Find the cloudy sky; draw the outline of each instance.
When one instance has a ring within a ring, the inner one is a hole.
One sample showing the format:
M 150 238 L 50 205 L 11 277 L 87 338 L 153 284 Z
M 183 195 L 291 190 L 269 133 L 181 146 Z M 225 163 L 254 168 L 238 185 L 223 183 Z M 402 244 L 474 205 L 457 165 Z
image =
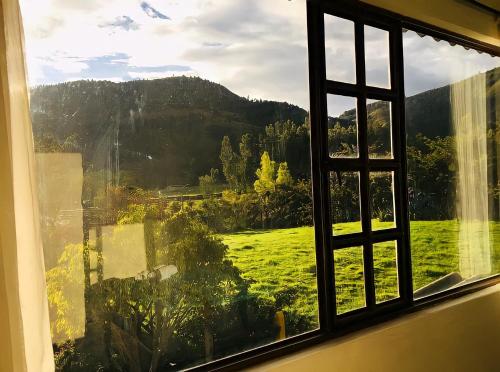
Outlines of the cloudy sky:
M 241 96 L 291 102 L 308 109 L 308 75 L 305 0 L 25 0 L 21 0 L 25 29 L 28 70 L 30 85 L 47 84 L 82 79 L 100 79 L 118 82 L 136 79 L 149 79 L 181 75 L 198 76 L 222 84 Z M 490 56 L 439 43 L 428 37 L 422 38 L 408 31 L 405 35 L 405 60 L 407 96 L 441 85 L 490 68 L 496 63 Z M 354 81 L 352 25 L 327 16 L 326 22 L 327 76 L 345 81 Z M 378 30 L 366 28 L 367 76 L 374 85 L 387 85 L 387 35 Z M 337 114 L 353 105 L 351 99 L 329 99 L 329 112 Z

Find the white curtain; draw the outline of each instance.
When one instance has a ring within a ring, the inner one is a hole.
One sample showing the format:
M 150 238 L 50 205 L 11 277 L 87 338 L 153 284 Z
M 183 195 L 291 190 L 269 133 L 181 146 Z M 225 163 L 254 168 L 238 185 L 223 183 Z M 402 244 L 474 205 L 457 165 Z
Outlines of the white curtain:
M 0 371 L 5 372 L 31 371 L 36 372 L 54 371 L 54 365 L 52 347 L 51 343 L 42 246 L 39 231 L 38 209 L 35 188 L 33 140 L 29 112 L 23 45 L 23 35 L 18 0 L 0 0 L 0 208 Z
M 491 273 L 491 260 L 488 209 L 487 136 L 487 110 L 486 81 L 485 74 L 481 73 L 451 85 L 451 101 L 453 126 L 455 130 L 458 168 L 457 179 L 458 214 L 459 224 L 459 265 L 461 275 L 465 278 L 471 278 L 476 276 L 487 275 Z

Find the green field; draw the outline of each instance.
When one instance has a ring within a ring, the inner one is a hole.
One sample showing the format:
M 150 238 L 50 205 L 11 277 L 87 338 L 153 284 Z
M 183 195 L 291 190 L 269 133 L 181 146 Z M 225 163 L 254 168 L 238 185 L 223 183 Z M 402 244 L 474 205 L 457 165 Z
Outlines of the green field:
M 251 291 L 266 299 L 272 299 L 277 291 L 293 287 L 301 293 L 292 308 L 299 313 L 315 318 L 317 313 L 316 280 L 314 242 L 314 230 L 311 226 L 285 229 L 265 230 L 255 230 L 223 235 L 222 239 L 229 247 L 228 256 L 242 272 L 244 278 L 252 280 Z M 458 271 L 459 267 L 458 249 L 457 245 L 459 230 L 458 221 L 419 221 L 411 222 L 411 233 L 414 288 L 419 288 L 451 272 Z M 364 306 L 363 259 L 361 246 L 342 250 L 335 254 L 337 298 L 338 309 L 340 313 Z M 374 265 L 376 297 L 378 303 L 398 296 L 397 286 L 395 242 L 385 242 L 374 245 Z M 492 254 L 493 272 L 500 272 L 500 223 L 491 222 L 490 227 L 490 245 L 494 250 Z M 333 226 L 337 232 L 347 233 L 358 228 L 357 223 L 344 223 Z M 382 227 L 376 220 L 373 227 Z

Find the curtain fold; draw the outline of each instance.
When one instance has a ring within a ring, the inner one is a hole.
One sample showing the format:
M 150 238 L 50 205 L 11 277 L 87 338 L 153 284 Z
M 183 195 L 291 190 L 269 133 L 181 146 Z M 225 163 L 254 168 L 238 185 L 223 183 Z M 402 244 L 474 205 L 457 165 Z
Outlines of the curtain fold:
M 42 372 L 55 370 L 51 342 L 42 245 L 40 237 L 34 168 L 35 163 L 24 58 L 23 35 L 21 18 L 18 0 L 0 0 L 0 182 L 0 371 L 25 371 Z
M 459 237 L 458 241 L 460 274 L 465 278 L 491 274 L 491 258 L 488 206 L 489 207 L 488 185 L 487 114 L 486 83 L 485 73 L 481 73 L 451 85 L 451 104 L 452 118 L 456 140 L 458 169 L 457 176 L 457 188 L 458 208 L 457 215 L 459 222 Z

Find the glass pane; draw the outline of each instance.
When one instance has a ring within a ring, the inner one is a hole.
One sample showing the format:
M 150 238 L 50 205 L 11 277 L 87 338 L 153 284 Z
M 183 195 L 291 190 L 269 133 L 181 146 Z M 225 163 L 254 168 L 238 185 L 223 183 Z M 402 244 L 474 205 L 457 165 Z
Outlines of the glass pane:
M 327 94 L 328 118 L 328 146 L 329 156 L 333 158 L 356 158 L 359 156 L 358 147 L 357 117 L 357 98 L 351 97 Z
M 399 297 L 398 277 L 397 268 L 397 241 L 387 241 L 373 244 L 374 273 L 375 283 L 375 292 L 376 302 L 379 303 Z
M 315 329 L 319 326 L 310 174 L 307 69 L 306 1 L 283 2 L 278 11 L 275 4 L 266 0 L 218 2 L 178 1 L 173 2 L 22 0 L 31 88 L 31 107 L 36 153 L 41 222 L 51 323 L 57 370 L 142 371 L 180 370 Z
M 394 191 L 393 172 L 370 172 L 369 180 L 370 184 L 370 196 L 372 219 L 372 230 L 381 230 L 395 227 L 394 200 Z
M 364 25 L 365 41 L 365 56 L 366 78 L 366 84 L 369 86 L 373 86 L 390 89 L 390 66 L 389 43 L 389 32 L 384 30 Z
M 404 35 L 406 108 L 406 113 L 409 201 L 413 278 L 416 297 L 421 297 L 500 272 L 500 220 L 499 176 L 498 155 L 500 134 L 498 124 L 500 58 L 455 45 L 413 32 L 408 30 Z
M 362 232 L 360 205 L 360 193 L 359 172 L 330 172 L 330 190 L 331 202 L 330 211 L 331 215 L 333 235 L 341 235 Z
M 369 156 L 372 159 L 390 159 L 393 157 L 392 152 L 392 132 L 391 109 L 391 103 L 387 101 L 377 101 L 368 99 L 367 102 L 368 148 Z
M 337 17 L 325 14 L 324 18 L 325 36 L 325 47 L 326 73 L 327 79 L 332 80 L 349 83 L 356 83 L 355 66 L 355 45 L 354 22 Z
M 364 307 L 366 306 L 364 277 L 363 250 L 361 245 L 356 247 L 345 248 L 334 251 L 335 290 L 336 294 L 337 314 L 341 314 Z

